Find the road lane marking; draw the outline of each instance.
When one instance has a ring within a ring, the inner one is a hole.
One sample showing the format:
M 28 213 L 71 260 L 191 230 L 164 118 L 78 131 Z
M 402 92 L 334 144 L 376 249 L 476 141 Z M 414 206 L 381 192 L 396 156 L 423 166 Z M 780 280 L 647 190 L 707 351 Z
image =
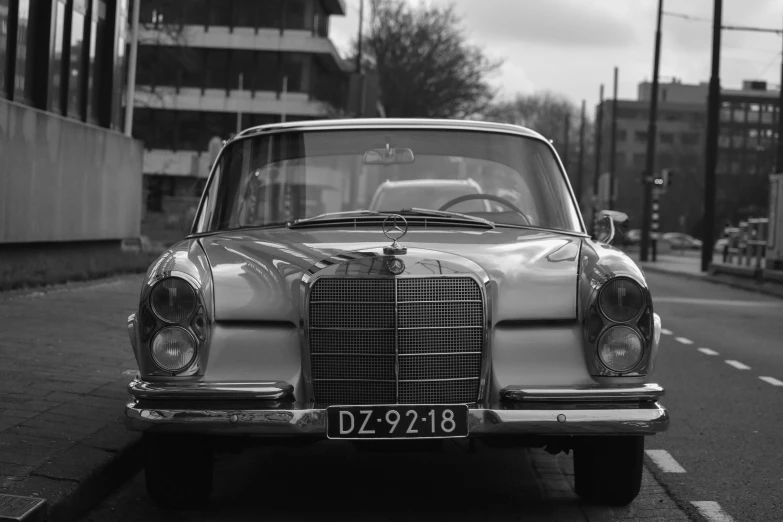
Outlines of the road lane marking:
M 707 355 L 716 356 L 720 354 L 718 352 L 711 349 L 702 347 L 697 350 Z
M 658 303 L 691 304 L 696 305 L 730 306 L 747 307 L 774 307 L 776 308 L 780 306 L 779 302 L 769 301 L 745 301 L 735 300 L 713 299 L 674 297 L 655 297 L 653 302 Z
M 783 381 L 781 381 L 773 377 L 763 376 L 761 376 L 758 378 L 765 382 L 774 386 L 783 386 Z
M 664 328 L 661 329 L 661 334 L 666 335 L 672 335 L 673 333 L 672 331 Z
M 670 473 L 684 473 L 687 471 L 665 450 L 646 450 L 645 452 L 648 456 L 663 472 Z
M 691 504 L 694 505 L 701 515 L 710 522 L 734 522 L 734 520 L 731 516 L 724 512 L 717 502 L 709 501 L 692 501 Z
M 725 363 L 737 369 L 742 370 L 748 370 L 751 368 L 750 367 L 738 361 L 734 360 L 726 360 Z
M 682 337 L 676 337 L 675 340 L 683 344 L 689 345 L 693 344 L 693 341 L 689 339 Z

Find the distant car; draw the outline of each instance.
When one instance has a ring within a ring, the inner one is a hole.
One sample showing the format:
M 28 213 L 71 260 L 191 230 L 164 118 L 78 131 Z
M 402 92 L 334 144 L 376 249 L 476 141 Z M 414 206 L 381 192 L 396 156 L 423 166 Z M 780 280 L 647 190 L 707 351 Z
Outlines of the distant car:
M 722 254 L 724 250 L 724 248 L 728 246 L 729 244 L 729 239 L 725 238 L 721 238 L 716 241 L 714 245 L 713 250 L 715 253 Z
M 684 233 L 670 232 L 662 235 L 662 239 L 670 243 L 672 249 L 689 250 L 697 250 L 702 248 L 702 241 Z
M 378 186 L 369 206 L 369 210 L 378 211 L 395 211 L 412 208 L 418 208 L 437 209 L 443 204 L 462 196 L 483 194 L 480 185 L 473 179 L 458 180 L 450 179 L 413 179 L 415 180 L 387 181 Z M 489 201 L 476 199 L 456 204 L 452 211 L 459 212 L 492 212 L 492 207 Z

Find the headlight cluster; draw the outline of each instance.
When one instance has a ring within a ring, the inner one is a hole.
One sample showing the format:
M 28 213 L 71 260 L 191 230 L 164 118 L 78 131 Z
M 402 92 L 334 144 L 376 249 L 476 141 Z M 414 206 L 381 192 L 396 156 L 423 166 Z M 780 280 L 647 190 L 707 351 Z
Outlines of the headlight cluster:
M 603 285 L 598 296 L 598 306 L 603 316 L 611 322 L 598 339 L 596 348 L 598 357 L 603 365 L 612 372 L 625 373 L 634 369 L 641 361 L 644 355 L 645 341 L 641 334 L 634 327 L 634 322 L 642 315 L 646 308 L 645 296 L 641 287 L 634 280 L 623 278 L 617 278 Z
M 150 306 L 156 317 L 166 324 L 155 333 L 150 342 L 150 350 L 154 363 L 165 371 L 175 373 L 186 370 L 195 360 L 198 346 L 198 339 L 191 330 L 193 324 L 198 324 L 197 332 L 198 338 L 203 340 L 205 325 L 202 311 L 197 312 L 199 301 L 195 289 L 184 279 L 177 277 L 167 277 L 156 283 L 150 294 L 149 300 Z

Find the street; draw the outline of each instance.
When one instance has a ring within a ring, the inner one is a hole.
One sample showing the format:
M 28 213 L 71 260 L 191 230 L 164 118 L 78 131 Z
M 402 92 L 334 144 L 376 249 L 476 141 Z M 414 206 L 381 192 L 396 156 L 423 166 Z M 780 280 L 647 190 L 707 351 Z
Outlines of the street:
M 783 400 L 783 356 L 779 339 L 783 336 L 783 301 L 720 285 L 652 273 L 647 275 L 664 325 L 656 378 L 667 390 L 664 402 L 673 416 L 670 431 L 647 439 L 648 456 L 642 495 L 629 508 L 613 509 L 584 505 L 573 492 L 572 457 L 563 455 L 553 457 L 540 450 L 497 450 L 478 446 L 476 454 L 468 454 L 466 443 L 446 443 L 442 453 L 365 454 L 355 452 L 351 446 L 322 443 L 303 449 L 268 448 L 217 457 L 214 499 L 208 511 L 175 513 L 156 509 L 145 494 L 143 474 L 139 474 L 86 517 L 85 521 L 200 520 L 242 520 L 256 518 L 262 511 L 269 520 L 353 519 L 362 520 L 417 519 L 472 520 L 478 517 L 495 520 L 580 520 L 599 521 L 632 520 L 698 520 L 698 508 L 717 521 L 723 512 L 737 521 L 769 521 L 783 518 L 783 452 L 779 440 Z

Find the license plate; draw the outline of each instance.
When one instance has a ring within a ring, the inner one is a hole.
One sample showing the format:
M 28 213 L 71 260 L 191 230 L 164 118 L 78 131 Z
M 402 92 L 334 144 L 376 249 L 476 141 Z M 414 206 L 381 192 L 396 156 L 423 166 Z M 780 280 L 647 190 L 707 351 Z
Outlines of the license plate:
M 332 406 L 327 408 L 327 437 L 331 439 L 395 439 L 418 438 L 447 438 L 466 437 L 468 433 L 468 405 L 416 405 L 406 406 L 396 405 L 394 406 Z

